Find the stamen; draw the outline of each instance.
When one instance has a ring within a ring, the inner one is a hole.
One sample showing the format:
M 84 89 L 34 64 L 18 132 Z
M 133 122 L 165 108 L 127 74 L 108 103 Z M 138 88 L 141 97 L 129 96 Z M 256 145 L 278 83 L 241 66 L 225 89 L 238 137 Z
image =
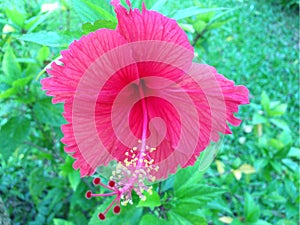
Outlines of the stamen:
M 121 209 L 119 205 L 118 205 L 116 206 L 115 206 L 113 210 L 115 214 L 119 214 Z
M 111 187 L 114 187 L 115 186 L 115 182 L 112 180 L 110 180 L 108 185 Z
M 101 184 L 100 183 L 101 179 L 97 177 L 98 178 L 94 178 L 93 183 L 95 185 Z
M 105 220 L 105 215 L 103 213 L 99 213 L 98 216 L 100 220 Z
M 150 155 L 151 150 L 156 149 L 147 146 L 141 141 L 138 146 L 134 147 L 130 150 L 124 153 L 125 157 L 124 161 L 117 164 L 107 185 L 103 184 L 100 178 L 94 178 L 93 183 L 95 185 L 99 185 L 112 192 L 100 194 L 95 194 L 90 191 L 86 191 L 86 198 L 89 199 L 92 197 L 104 197 L 115 196 L 114 200 L 107 207 L 104 212 L 98 214 L 99 220 L 104 220 L 108 211 L 112 208 L 115 214 L 119 214 L 121 210 L 120 204 L 121 205 L 133 204 L 131 194 L 133 190 L 135 191 L 142 201 L 146 201 L 146 196 L 142 194 L 145 190 L 150 194 L 152 194 L 152 187 L 147 187 L 144 182 L 147 180 L 153 182 L 157 178 L 151 174 L 151 171 L 157 171 L 158 167 Z
M 92 192 L 91 191 L 87 191 L 85 196 L 86 196 L 87 199 L 90 199 L 92 196 Z

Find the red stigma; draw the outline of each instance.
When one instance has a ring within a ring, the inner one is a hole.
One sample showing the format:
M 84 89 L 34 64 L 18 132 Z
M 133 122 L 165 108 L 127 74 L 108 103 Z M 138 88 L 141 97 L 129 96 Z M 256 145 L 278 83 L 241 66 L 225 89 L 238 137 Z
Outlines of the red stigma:
M 119 214 L 121 209 L 120 206 L 119 207 L 118 205 L 114 207 L 113 211 L 115 214 Z
M 89 199 L 92 197 L 92 192 L 91 191 L 87 191 L 86 194 L 86 198 Z
M 99 213 L 98 216 L 100 220 L 105 220 L 105 215 L 103 213 Z
M 114 187 L 115 186 L 115 182 L 116 181 L 110 180 L 108 184 L 110 187 Z
M 96 185 L 100 184 L 101 180 L 101 179 L 97 177 L 98 178 L 94 178 L 93 183 L 95 185 Z

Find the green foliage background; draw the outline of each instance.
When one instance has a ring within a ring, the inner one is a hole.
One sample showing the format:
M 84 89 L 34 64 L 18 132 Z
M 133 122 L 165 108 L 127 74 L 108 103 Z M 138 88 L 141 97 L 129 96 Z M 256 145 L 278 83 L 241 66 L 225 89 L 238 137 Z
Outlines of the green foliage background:
M 234 134 L 225 137 L 216 159 L 208 169 L 198 164 L 180 171 L 167 180 L 153 185 L 154 193 L 143 202 L 133 195 L 134 205 L 123 207 L 121 215 L 117 216 L 110 214 L 105 222 L 100 222 L 96 216 L 109 204 L 106 200 L 98 199 L 87 200 L 83 196 L 88 189 L 100 191 L 91 185 L 92 178 L 79 179 L 79 172 L 72 169 L 72 159 L 64 153 L 60 140 L 62 136 L 60 126 L 65 122 L 61 115 L 63 109 L 62 105 L 51 105 L 51 99 L 41 91 L 40 79 L 46 76 L 44 69 L 50 62 L 58 57 L 60 50 L 65 49 L 73 40 L 102 27 L 112 28 L 116 27 L 116 20 L 108 1 L 87 0 L 35 1 L 1 1 L 0 2 L 0 60 L 2 64 L 0 71 L 0 193 L 13 224 L 52 224 L 56 225 L 109 224 L 183 224 L 203 224 L 294 225 L 299 224 L 299 100 L 299 17 L 298 12 L 300 2 L 283 0 L 253 1 L 243 0 L 187 1 L 145 0 L 147 6 L 177 20 L 182 28 L 186 31 L 190 41 L 195 46 L 196 61 L 207 63 L 217 68 L 219 72 L 240 84 L 246 85 L 251 93 L 251 105 L 242 107 L 239 116 L 244 122 L 239 128 L 232 128 Z M 137 0 L 132 3 L 137 7 L 141 7 L 141 1 Z M 56 7 L 50 11 L 50 6 Z

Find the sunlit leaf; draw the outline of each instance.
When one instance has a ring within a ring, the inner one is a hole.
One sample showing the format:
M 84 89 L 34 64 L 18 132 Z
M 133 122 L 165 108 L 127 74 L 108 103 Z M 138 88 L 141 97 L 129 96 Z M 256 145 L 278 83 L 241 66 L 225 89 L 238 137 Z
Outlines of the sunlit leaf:
M 144 200 L 140 200 L 137 206 L 140 207 L 152 207 L 150 208 L 156 207 L 161 205 L 160 198 L 160 197 L 156 191 L 151 191 L 153 192 L 149 194 L 148 192 L 144 192 L 143 195 L 147 198 Z
M 225 169 L 225 167 L 224 163 L 218 160 L 216 160 L 216 164 L 218 172 L 218 173 L 222 175 L 225 171 L 224 167 Z
M 72 191 L 76 191 L 78 186 L 80 182 L 80 176 L 79 171 L 73 170 L 72 171 L 72 172 L 68 174 L 68 179 L 72 189 L 74 190 Z
M 95 31 L 101 28 L 115 29 L 115 28 L 117 24 L 115 21 L 105 20 L 98 20 L 93 23 L 88 23 L 90 22 L 85 23 L 82 25 L 82 29 L 85 34 L 87 34 L 91 32 Z
M 219 220 L 220 221 L 226 224 L 228 224 L 232 223 L 233 219 L 234 218 L 230 217 L 222 216 L 224 217 L 220 217 Z
M 14 23 L 21 28 L 23 28 L 24 23 L 26 18 L 26 15 L 18 10 L 17 8 L 6 8 L 5 12 L 7 17 L 12 20 L 13 24 Z

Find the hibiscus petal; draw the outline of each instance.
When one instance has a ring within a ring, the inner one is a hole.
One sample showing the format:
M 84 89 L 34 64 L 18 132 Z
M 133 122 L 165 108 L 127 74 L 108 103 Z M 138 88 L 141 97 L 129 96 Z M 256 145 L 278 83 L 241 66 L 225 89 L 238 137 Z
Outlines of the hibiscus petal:
M 138 78 L 137 68 L 131 55 L 131 51 L 129 47 L 125 45 L 127 42 L 121 35 L 114 31 L 105 29 L 101 29 L 84 37 L 78 41 L 73 42 L 69 49 L 63 52 L 61 61 L 63 65 L 53 63 L 51 70 L 47 70 L 51 77 L 42 80 L 43 89 L 47 90 L 47 94 L 55 96 L 53 102 L 65 102 L 65 109 L 64 116 L 69 123 L 62 127 L 64 135 L 62 142 L 66 144 L 65 151 L 72 155 L 76 160 L 73 165 L 76 169 L 80 168 L 81 176 L 91 175 L 99 165 L 105 165 L 114 159 L 106 149 L 98 136 L 97 130 L 95 126 L 95 106 L 102 85 L 104 85 L 107 79 L 114 74 L 117 74 L 119 87 L 129 82 Z M 108 85 L 106 90 L 102 90 L 102 94 L 109 96 L 112 95 Z M 127 57 L 119 57 L 125 55 Z M 117 92 L 119 90 L 111 90 Z
M 117 31 L 122 35 L 123 35 L 128 42 L 133 42 L 147 40 L 157 40 L 169 42 L 179 45 L 186 48 L 192 52 L 194 51 L 192 46 L 190 44 L 185 33 L 179 26 L 175 20 L 166 17 L 159 13 L 155 11 L 147 10 L 144 5 L 142 12 L 139 11 L 139 9 L 132 9 L 128 10 L 120 4 L 120 0 L 115 0 L 110 3 L 114 6 L 118 21 Z M 128 0 L 127 3 L 130 7 L 130 3 Z
M 54 96 L 53 101 L 55 103 L 60 102 L 64 102 L 68 100 L 73 97 L 76 91 L 76 88 L 80 80 L 87 69 L 91 65 L 102 55 L 108 51 L 121 45 L 128 43 L 121 35 L 116 32 L 112 30 L 106 29 L 102 29 L 82 37 L 79 41 L 75 41 L 70 45 L 69 49 L 61 52 L 62 57 L 63 58 L 59 59 L 60 63 L 53 62 L 51 65 L 51 69 L 46 70 L 52 76 L 41 81 L 42 85 L 42 89 L 47 91 L 47 95 Z
M 198 111 L 200 120 L 200 124 L 202 124 L 200 133 L 199 142 L 193 156 L 189 161 L 186 166 L 193 165 L 202 150 L 203 151 L 211 141 L 217 142 L 219 139 L 219 133 L 227 134 L 231 133 L 230 129 L 227 124 L 227 122 L 237 127 L 240 124 L 241 120 L 235 118 L 233 114 L 238 111 L 238 106 L 242 104 L 248 104 L 249 102 L 248 98 L 249 92 L 247 88 L 243 86 L 234 86 L 234 82 L 217 73 L 216 69 L 207 65 L 194 63 L 188 73 L 193 79 L 192 80 L 188 76 L 183 85 L 190 94 L 191 98 L 193 99 Z M 202 103 L 203 98 L 208 101 L 208 105 Z M 199 89 L 197 90 L 197 85 Z

